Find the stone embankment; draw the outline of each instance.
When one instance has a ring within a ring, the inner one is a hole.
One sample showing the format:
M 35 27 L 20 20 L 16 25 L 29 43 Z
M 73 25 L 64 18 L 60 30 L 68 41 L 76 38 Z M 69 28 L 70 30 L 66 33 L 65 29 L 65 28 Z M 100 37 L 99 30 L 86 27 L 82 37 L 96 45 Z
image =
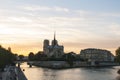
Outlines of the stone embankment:
M 3 72 L 1 72 L 0 80 L 27 80 L 27 79 L 21 69 L 22 68 L 19 68 L 15 66 L 9 66 L 5 68 Z
M 27 80 L 27 79 L 22 70 L 20 70 L 22 69 L 18 67 L 17 70 L 18 76 L 18 80 Z
M 64 68 L 62 69 L 66 68 L 70 68 L 83 67 L 102 67 L 111 66 L 115 66 L 119 65 L 119 64 L 112 62 L 99 62 L 99 64 L 96 64 L 92 62 L 91 64 L 91 62 L 87 62 L 75 61 L 71 64 L 65 61 L 36 61 L 32 62 L 28 62 L 28 65 L 32 66 L 30 65 L 32 65 L 36 66 L 50 68 L 57 69 Z

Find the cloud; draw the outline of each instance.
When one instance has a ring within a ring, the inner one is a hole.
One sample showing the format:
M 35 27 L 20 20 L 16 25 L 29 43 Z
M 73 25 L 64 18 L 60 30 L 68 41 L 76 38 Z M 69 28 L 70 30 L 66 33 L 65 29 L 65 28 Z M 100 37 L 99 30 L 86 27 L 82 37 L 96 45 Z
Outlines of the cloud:
M 64 12 L 69 12 L 69 9 L 61 7 L 55 7 L 57 6 L 53 7 L 43 6 L 37 6 L 31 5 L 33 6 L 22 6 L 21 8 L 25 10 L 32 11 L 51 11 Z
M 38 51 L 39 45 L 42 45 L 42 41 L 47 38 L 48 39 L 53 39 L 53 32 L 56 31 L 57 33 L 57 39 L 62 43 L 70 50 L 73 48 L 74 51 L 80 51 L 80 48 L 92 47 L 103 48 L 107 48 L 112 49 L 120 44 L 118 41 L 119 39 L 120 41 L 119 34 L 120 36 L 119 29 L 120 25 L 115 19 L 117 18 L 114 16 L 111 17 L 111 15 L 115 14 L 113 15 L 119 16 L 118 14 L 110 13 L 109 17 L 106 12 L 106 15 L 103 15 L 103 13 L 81 10 L 75 10 L 62 7 L 56 7 L 58 6 L 53 7 L 43 6 L 24 6 L 18 8 L 18 12 L 13 10 L 6 10 L 1 11 L 0 16 L 1 17 L 0 24 L 0 43 L 5 44 L 14 44 L 21 48 L 23 47 L 30 48 L 27 50 L 33 49 L 31 48 L 35 47 Z M 39 44 L 35 42 L 40 42 Z M 23 45 L 20 44 L 25 44 L 25 46 Z M 118 42 L 118 44 L 115 43 Z M 14 13 L 15 15 L 12 14 Z
M 112 24 L 108 26 L 110 31 L 112 34 L 120 36 L 119 27 L 120 29 L 120 24 L 112 23 L 110 23 Z
M 45 7 L 41 6 L 23 6 L 25 7 L 22 6 L 23 9 L 33 11 L 48 11 L 53 10 L 49 7 L 47 7 L 43 6 Z
M 107 13 L 103 12 L 105 13 L 101 13 L 101 16 L 112 17 L 120 17 L 120 13 L 116 13 L 112 12 L 111 13 Z
M 28 23 L 29 21 L 29 23 L 33 21 L 25 17 L 8 17 L 8 20 L 12 22 L 24 22 Z
M 56 7 L 52 8 L 56 10 L 57 11 L 63 12 L 61 11 L 65 12 L 69 12 L 69 9 L 60 7 Z

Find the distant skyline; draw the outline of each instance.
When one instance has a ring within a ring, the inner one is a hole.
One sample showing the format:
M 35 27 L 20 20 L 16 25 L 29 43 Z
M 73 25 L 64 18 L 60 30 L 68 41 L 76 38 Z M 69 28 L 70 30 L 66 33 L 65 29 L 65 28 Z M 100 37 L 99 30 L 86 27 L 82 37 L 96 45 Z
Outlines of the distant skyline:
M 3 47 L 8 48 L 6 47 L 11 47 L 13 52 L 15 53 L 27 55 L 30 51 L 35 53 L 38 51 L 42 51 L 43 49 L 43 43 L 44 39 L 47 39 L 52 40 L 54 36 L 54 31 L 56 31 L 56 37 L 59 42 L 60 45 L 64 45 L 65 49 L 65 52 L 69 52 L 72 51 L 78 53 L 80 53 L 81 48 L 82 49 L 89 48 L 93 48 L 106 49 L 110 51 L 114 54 L 116 49 L 120 46 L 120 30 L 119 32 L 120 26 L 120 1 L 118 0 L 5 0 L 1 0 L 0 3 L 0 43 Z

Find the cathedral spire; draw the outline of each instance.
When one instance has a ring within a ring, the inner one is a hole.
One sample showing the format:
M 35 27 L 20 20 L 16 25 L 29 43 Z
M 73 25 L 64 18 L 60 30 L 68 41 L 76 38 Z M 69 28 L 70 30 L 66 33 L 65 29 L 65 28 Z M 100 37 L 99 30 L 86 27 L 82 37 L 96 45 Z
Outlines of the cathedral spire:
M 56 32 L 54 30 L 54 40 L 56 40 Z
M 54 38 L 52 42 L 53 47 L 54 46 L 59 44 L 58 43 L 56 39 L 56 32 L 54 32 Z

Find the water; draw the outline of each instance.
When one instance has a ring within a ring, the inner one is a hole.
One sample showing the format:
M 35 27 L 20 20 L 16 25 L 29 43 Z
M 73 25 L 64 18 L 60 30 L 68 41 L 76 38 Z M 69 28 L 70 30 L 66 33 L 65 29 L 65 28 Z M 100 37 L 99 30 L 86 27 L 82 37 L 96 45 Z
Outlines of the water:
M 28 65 L 24 63 L 22 66 L 22 68 L 26 69 L 25 70 L 24 72 L 26 76 L 28 79 L 29 80 L 116 80 L 116 77 L 120 77 L 119 76 L 117 73 L 117 71 L 120 67 L 118 66 L 111 67 L 107 68 L 78 68 L 68 69 L 56 70 L 44 68 L 36 67 L 29 68 L 29 66 Z

